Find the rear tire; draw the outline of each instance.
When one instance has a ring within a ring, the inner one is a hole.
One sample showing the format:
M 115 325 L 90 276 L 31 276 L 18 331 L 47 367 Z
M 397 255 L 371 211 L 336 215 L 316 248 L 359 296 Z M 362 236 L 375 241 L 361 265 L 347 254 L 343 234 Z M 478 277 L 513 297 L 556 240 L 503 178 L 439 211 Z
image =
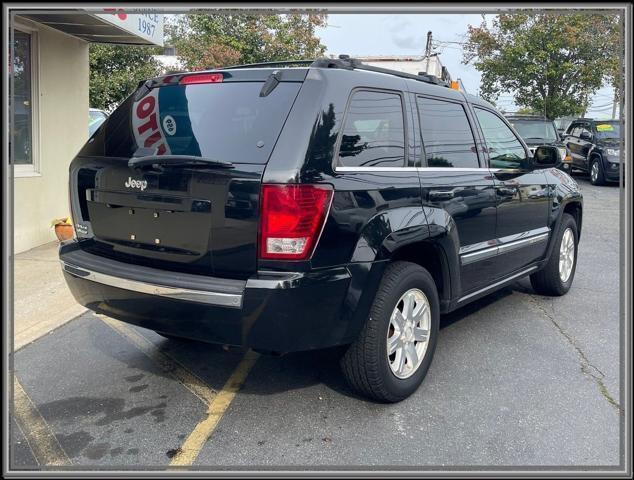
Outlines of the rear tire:
M 576 222 L 573 216 L 565 212 L 562 217 L 561 223 L 549 260 L 543 269 L 530 276 L 531 284 L 536 293 L 543 295 L 554 296 L 561 296 L 568 292 L 572 284 L 576 270 L 578 242 L 577 241 L 578 235 Z M 571 252 L 573 256 L 571 261 L 565 254 Z M 572 250 L 570 251 L 570 234 L 572 241 Z
M 383 277 L 371 308 L 369 317 L 358 338 L 349 347 L 340 362 L 345 377 L 353 389 L 365 396 L 381 402 L 398 402 L 408 397 L 419 387 L 427 373 L 435 350 L 439 328 L 439 302 L 437 290 L 434 280 L 427 270 L 414 263 L 399 261 L 388 266 Z M 395 351 L 388 355 L 388 340 Z M 396 314 L 396 309 L 404 314 L 400 317 Z M 400 326 L 396 327 L 396 322 L 402 322 Z
M 603 168 L 602 163 L 600 158 L 596 157 L 591 161 L 590 170 L 590 180 L 593 185 L 601 186 L 605 184 L 605 180 Z

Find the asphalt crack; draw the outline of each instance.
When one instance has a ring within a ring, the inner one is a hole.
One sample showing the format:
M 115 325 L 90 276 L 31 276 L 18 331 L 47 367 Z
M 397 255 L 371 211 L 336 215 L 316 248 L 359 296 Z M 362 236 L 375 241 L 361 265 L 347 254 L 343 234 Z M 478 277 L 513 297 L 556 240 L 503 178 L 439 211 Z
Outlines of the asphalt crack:
M 605 374 L 590 362 L 583 350 L 578 346 L 574 338 L 563 329 L 548 310 L 541 305 L 534 296 L 530 294 L 526 294 L 534 305 L 542 312 L 545 317 L 549 319 L 558 332 L 563 336 L 576 352 L 580 359 L 580 366 L 582 373 L 590 377 L 596 383 L 600 393 L 608 402 L 611 406 L 615 408 L 620 415 L 625 414 L 619 403 L 611 396 L 604 382 Z M 551 300 L 551 308 L 554 313 L 554 305 Z

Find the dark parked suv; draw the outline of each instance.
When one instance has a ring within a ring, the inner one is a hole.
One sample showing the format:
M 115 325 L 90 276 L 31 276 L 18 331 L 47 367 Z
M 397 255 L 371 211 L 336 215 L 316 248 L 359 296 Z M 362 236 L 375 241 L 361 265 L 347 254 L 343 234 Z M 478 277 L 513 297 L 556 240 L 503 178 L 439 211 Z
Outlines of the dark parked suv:
M 439 332 L 439 317 L 529 274 L 536 292 L 551 295 L 565 295 L 573 282 L 582 217 L 582 197 L 574 180 L 556 168 L 557 150 L 549 146 L 537 148 L 533 157 L 511 126 L 488 102 L 438 84 L 436 78 L 375 68 L 347 59 L 256 65 L 170 75 L 145 82 L 117 108 L 73 160 L 70 169 L 71 204 L 77 238 L 62 245 L 60 255 L 65 278 L 77 301 L 94 311 L 171 336 L 249 347 L 259 352 L 280 353 L 347 345 L 341 361 L 344 374 L 356 391 L 380 401 L 398 401 L 410 395 L 422 381 L 431 363 Z
M 565 135 L 564 142 L 572 158 L 572 167 L 588 172 L 590 176 L 591 183 L 595 185 L 604 185 L 607 181 L 616 182 L 620 181 L 621 168 L 623 160 L 620 149 L 621 133 L 619 120 L 612 120 L 602 121 L 585 118 L 581 118 L 572 122 Z
M 532 155 L 536 148 L 541 145 L 551 145 L 557 147 L 561 162 L 558 167 L 569 174 L 571 170 L 571 158 L 568 154 L 559 132 L 557 130 L 553 121 L 541 116 L 533 115 L 511 114 L 507 114 L 506 117 L 509 122 L 520 135 L 528 147 Z

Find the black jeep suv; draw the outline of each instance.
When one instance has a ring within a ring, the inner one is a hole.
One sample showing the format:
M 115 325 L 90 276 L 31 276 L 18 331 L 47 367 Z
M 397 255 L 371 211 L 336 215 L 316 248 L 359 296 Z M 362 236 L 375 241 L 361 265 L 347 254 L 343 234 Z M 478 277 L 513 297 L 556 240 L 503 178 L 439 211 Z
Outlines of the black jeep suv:
M 94 311 L 165 334 L 279 353 L 348 345 L 341 359 L 344 374 L 356 390 L 379 401 L 398 401 L 410 395 L 421 383 L 431 363 L 439 332 L 439 317 L 529 274 L 536 291 L 550 295 L 565 295 L 573 282 L 582 217 L 582 197 L 574 180 L 554 167 L 559 159 L 556 147 L 537 147 L 534 157 L 507 121 L 487 102 L 439 84 L 435 77 L 408 74 L 367 66 L 351 58 L 232 67 L 218 70 L 168 75 L 145 82 L 114 111 L 82 149 L 70 165 L 71 205 L 77 237 L 61 246 L 60 255 L 65 278 L 77 301 Z
M 571 158 L 567 153 L 566 148 L 558 131 L 557 130 L 554 122 L 542 116 L 533 115 L 511 114 L 506 114 L 506 118 L 519 134 L 527 145 L 532 155 L 536 148 L 541 145 L 551 145 L 556 147 L 559 153 L 561 162 L 559 168 L 569 173 L 571 169 Z
M 572 158 L 572 164 L 573 168 L 582 170 L 590 174 L 591 183 L 595 185 L 604 185 L 607 181 L 619 182 L 623 160 L 620 149 L 621 135 L 620 121 L 616 120 L 602 121 L 585 118 L 581 118 L 572 122 L 565 135 L 564 142 Z

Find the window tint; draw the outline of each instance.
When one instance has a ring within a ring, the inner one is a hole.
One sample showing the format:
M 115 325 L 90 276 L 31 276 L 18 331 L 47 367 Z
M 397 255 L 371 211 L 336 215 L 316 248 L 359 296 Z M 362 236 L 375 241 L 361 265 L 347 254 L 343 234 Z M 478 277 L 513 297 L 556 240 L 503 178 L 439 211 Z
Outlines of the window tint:
M 136 100 L 132 94 L 111 114 L 96 133 L 93 141 L 84 146 L 81 155 L 98 155 L 130 158 L 143 149 L 149 149 L 159 155 L 189 155 L 239 163 L 266 164 L 302 83 L 281 82 L 267 97 L 259 97 L 263 82 L 225 82 L 218 83 L 167 86 L 154 88 Z
M 460 104 L 430 99 L 421 97 L 417 97 L 418 110 L 426 158 L 428 167 L 452 167 L 475 168 L 479 167 L 474 138 L 464 109 Z
M 493 168 L 522 168 L 526 160 L 526 153 L 523 146 L 511 130 L 500 117 L 491 112 L 476 108 L 475 111 L 482 130 L 489 154 L 490 160 L 490 166 Z
M 369 91 L 357 91 L 353 95 L 347 114 L 342 136 L 339 154 L 339 165 L 348 166 L 404 166 L 405 160 L 405 146 L 403 114 L 401 96 L 397 94 Z

